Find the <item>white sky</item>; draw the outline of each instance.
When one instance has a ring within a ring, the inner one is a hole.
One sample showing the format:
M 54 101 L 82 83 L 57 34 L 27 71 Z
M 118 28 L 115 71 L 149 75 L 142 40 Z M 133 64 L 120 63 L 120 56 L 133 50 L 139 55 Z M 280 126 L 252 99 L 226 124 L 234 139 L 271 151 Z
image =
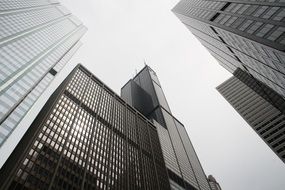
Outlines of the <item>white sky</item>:
M 84 44 L 77 53 L 69 66 L 62 71 L 65 72 L 70 71 L 75 64 L 80 62 L 116 92 L 120 95 L 120 88 L 144 66 L 143 62 L 144 58 L 148 65 L 155 70 L 160 80 L 172 112 L 185 126 L 205 171 L 207 175 L 212 174 L 218 181 L 224 190 L 284 190 L 285 184 L 285 166 L 280 160 L 214 88 L 231 76 L 227 71 L 220 66 L 210 54 L 174 15 L 171 10 L 179 0 L 72 0 L 60 0 L 64 5 L 83 21 L 89 29 L 82 40 Z

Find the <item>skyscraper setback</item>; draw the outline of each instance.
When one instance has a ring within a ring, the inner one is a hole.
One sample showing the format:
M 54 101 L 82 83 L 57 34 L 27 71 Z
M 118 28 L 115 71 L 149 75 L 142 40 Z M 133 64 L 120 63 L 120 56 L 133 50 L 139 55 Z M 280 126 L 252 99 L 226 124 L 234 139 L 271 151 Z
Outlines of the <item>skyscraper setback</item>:
M 156 127 L 140 113 L 126 103 L 98 79 L 79 64 L 56 90 L 45 105 L 3 167 L 0 173 L 0 189 L 120 189 L 124 190 L 145 189 L 158 189 L 165 190 L 170 189 L 167 173 Z
M 283 0 L 265 1 L 246 1 L 242 0 L 234 1 L 202 0 L 181 0 L 172 10 L 182 22 L 199 40 L 219 62 L 220 64 L 232 73 L 238 68 L 242 69 L 253 77 L 269 87 L 285 98 L 285 32 L 284 18 L 285 14 L 285 3 Z
M 145 66 L 137 75 L 122 87 L 121 92 L 122 98 L 128 103 L 137 109 L 153 122 L 157 129 L 167 169 L 170 182 L 173 189 L 210 190 L 210 187 L 206 176 L 204 172 L 183 124 L 175 118 L 172 114 L 156 74 L 149 66 Z
M 18 127 L 25 116 L 31 110 L 33 105 L 58 73 L 81 45 L 79 41 L 86 29 L 78 19 L 74 16 L 56 0 L 2 0 L 0 3 L 0 156 L 0 168 L 8 157 L 27 129 L 29 125 L 27 123 L 20 127 Z M 34 119 L 30 117 L 30 122 Z

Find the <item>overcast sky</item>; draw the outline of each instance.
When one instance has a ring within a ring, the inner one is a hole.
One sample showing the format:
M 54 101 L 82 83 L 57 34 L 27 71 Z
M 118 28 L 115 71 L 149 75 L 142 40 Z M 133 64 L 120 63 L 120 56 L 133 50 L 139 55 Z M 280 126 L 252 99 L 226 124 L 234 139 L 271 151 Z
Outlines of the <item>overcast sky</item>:
M 64 5 L 83 21 L 89 30 L 82 40 L 84 44 L 71 61 L 68 67 L 63 70 L 66 74 L 75 64 L 80 62 L 116 92 L 120 94 L 120 88 L 144 66 L 143 61 L 146 60 L 148 65 L 156 71 L 172 112 L 185 126 L 205 171 L 206 175 L 212 174 L 218 181 L 224 190 L 285 190 L 285 166 L 280 160 L 214 88 L 231 76 L 226 70 L 222 68 L 210 54 L 174 15 L 171 10 L 178 0 L 69 0 L 60 0 Z

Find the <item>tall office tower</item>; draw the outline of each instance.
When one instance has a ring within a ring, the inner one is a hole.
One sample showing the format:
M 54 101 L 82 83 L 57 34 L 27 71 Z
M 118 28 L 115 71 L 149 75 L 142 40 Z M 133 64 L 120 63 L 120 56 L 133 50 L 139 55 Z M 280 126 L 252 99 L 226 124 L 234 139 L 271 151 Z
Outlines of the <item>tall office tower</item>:
M 247 122 L 253 129 L 264 141 L 277 155 L 285 164 L 285 102 L 283 98 L 278 94 L 271 89 L 267 87 L 267 91 L 264 91 L 265 87 L 261 86 L 259 81 L 256 80 L 249 75 L 245 72 L 241 70 L 237 70 L 232 77 L 217 87 L 217 89 L 224 97 L 236 110 Z
M 0 156 L 0 168 L 27 129 L 30 124 L 23 124 L 23 120 L 32 109 L 33 105 L 37 100 L 56 75 L 81 45 L 79 40 L 86 30 L 81 22 L 55 0 L 1 0 L 0 3 Z M 30 118 L 31 122 L 35 118 Z
M 0 175 L 0 189 L 117 189 L 128 190 L 141 189 L 166 190 L 170 188 L 159 139 L 156 128 L 152 123 L 136 110 L 127 104 L 116 94 L 82 66 L 78 65 L 54 93 L 47 102 L 1 170 Z
M 157 129 L 168 173 L 169 179 L 172 189 L 177 189 L 206 190 L 210 190 L 209 184 L 191 142 L 185 129 L 182 123 L 177 120 L 172 114 L 169 107 L 156 74 L 149 66 L 145 66 L 137 75 L 123 86 L 121 90 L 121 96 L 125 101 L 137 109 L 153 122 Z
M 177 16 L 186 26 L 199 40 L 219 62 L 224 67 L 232 73 L 238 68 L 243 70 L 264 84 L 271 88 L 285 98 L 285 32 L 285 0 L 266 0 L 262 1 L 256 0 L 237 0 L 233 1 L 219 0 L 181 0 L 172 10 Z
M 212 175 L 209 175 L 208 178 L 209 183 L 211 188 L 211 190 L 222 190 L 219 184 L 216 180 Z

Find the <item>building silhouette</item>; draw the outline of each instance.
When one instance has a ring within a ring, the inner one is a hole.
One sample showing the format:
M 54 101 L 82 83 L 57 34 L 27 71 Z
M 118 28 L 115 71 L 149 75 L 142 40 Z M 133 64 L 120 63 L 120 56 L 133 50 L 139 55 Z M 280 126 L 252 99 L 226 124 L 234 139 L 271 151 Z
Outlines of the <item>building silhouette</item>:
M 273 90 L 284 98 L 285 98 L 285 32 L 284 18 L 285 14 L 285 2 L 281 0 L 267 1 L 247 1 L 239 0 L 235 1 L 203 0 L 181 0 L 172 10 L 181 21 L 209 51 L 217 60 L 222 66 L 232 73 L 238 68 L 246 72 L 253 77 Z
M 285 110 L 284 112 L 285 103 L 284 99 L 278 94 L 271 89 L 264 86 L 258 81 L 253 78 L 245 72 L 241 70 L 237 70 L 232 77 L 217 87 L 217 89 L 221 94 L 235 109 L 245 120 L 252 128 L 276 154 L 284 163 L 285 161 Z M 267 89 L 266 91 L 263 89 Z
M 146 65 L 134 78 L 129 80 L 121 89 L 121 97 L 129 104 L 133 106 L 144 115 L 153 122 L 157 129 L 169 178 L 171 186 L 174 189 L 208 190 L 211 190 L 206 176 L 204 172 L 183 124 L 173 116 L 170 109 L 156 74 L 150 67 Z
M 27 113 L 32 109 L 33 105 L 62 68 L 81 45 L 79 41 L 86 29 L 79 20 L 55 0 L 39 0 L 35 1 L 25 0 L 4 0 L 0 2 L 0 152 L 1 156 L 0 161 L 0 169 L 27 129 L 27 125 L 24 124 L 17 128 Z
M 208 178 L 209 183 L 211 188 L 211 190 L 222 190 L 219 184 L 216 180 L 212 175 L 209 175 Z
M 91 73 L 79 64 L 56 90 L 45 105 L 0 171 L 0 189 L 120 189 L 124 190 L 143 189 L 155 189 L 168 190 L 170 186 L 156 127 L 140 113 L 130 106 Z

